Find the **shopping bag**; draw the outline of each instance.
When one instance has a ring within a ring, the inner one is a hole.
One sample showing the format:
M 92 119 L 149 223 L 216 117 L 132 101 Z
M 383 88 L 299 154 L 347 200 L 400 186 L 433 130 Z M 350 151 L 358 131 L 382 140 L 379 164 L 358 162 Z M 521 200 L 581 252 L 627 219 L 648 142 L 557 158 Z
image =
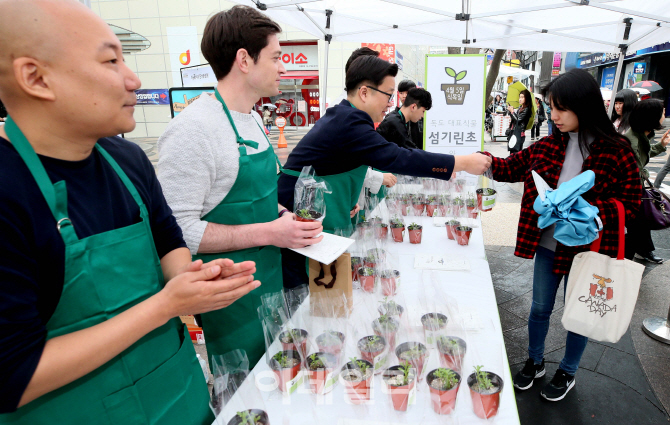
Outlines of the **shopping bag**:
M 635 306 L 644 269 L 643 265 L 624 258 L 624 206 L 616 200 L 619 217 L 619 237 L 617 259 L 598 253 L 602 235 L 591 244 L 591 250 L 577 254 L 573 260 L 568 279 L 562 323 L 566 330 L 603 342 L 617 342 L 626 331 L 630 323 Z
M 351 257 L 349 253 L 344 253 L 336 260 L 331 264 L 327 265 L 309 258 L 309 276 L 310 306 L 319 305 L 330 305 L 329 311 L 333 311 L 336 317 L 347 317 L 353 307 L 352 284 Z M 311 309 L 314 310 L 324 310 L 322 309 Z

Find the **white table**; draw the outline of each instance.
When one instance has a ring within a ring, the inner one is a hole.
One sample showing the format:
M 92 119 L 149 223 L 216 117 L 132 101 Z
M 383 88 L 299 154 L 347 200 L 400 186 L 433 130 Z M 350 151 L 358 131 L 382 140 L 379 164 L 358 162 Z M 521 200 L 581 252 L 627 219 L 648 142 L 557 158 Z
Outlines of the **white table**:
M 248 379 L 238 393 L 242 393 L 241 398 L 263 397 L 264 408 L 273 425 L 306 424 L 341 424 L 400 423 L 430 424 L 435 423 L 475 424 L 488 422 L 475 416 L 466 380 L 474 365 L 483 364 L 486 370 L 496 373 L 504 379 L 500 406 L 497 416 L 489 420 L 498 424 L 519 424 L 519 420 L 510 371 L 505 351 L 501 326 L 489 268 L 486 260 L 481 226 L 473 228 L 469 246 L 460 246 L 453 240 L 448 240 L 445 227 L 434 227 L 432 217 L 410 217 L 423 225 L 423 239 L 420 245 L 411 245 L 406 233 L 404 243 L 395 243 L 389 238 L 389 251 L 398 250 L 402 283 L 396 295 L 405 308 L 407 332 L 398 335 L 396 345 L 408 340 L 416 340 L 417 335 L 423 336 L 420 320 L 421 315 L 430 312 L 423 309 L 436 309 L 448 316 L 450 334 L 463 337 L 468 343 L 455 412 L 450 415 L 437 415 L 432 409 L 429 391 L 425 378 L 417 384 L 416 403 L 405 412 L 394 412 L 389 395 L 382 392 L 381 374 L 374 377 L 372 402 L 367 405 L 352 405 L 345 402 L 344 386 L 339 382 L 327 396 L 318 396 L 308 393 L 307 387 L 286 397 L 277 390 L 261 392 L 249 387 L 253 382 Z M 414 255 L 421 253 L 442 253 L 452 257 L 466 257 L 470 264 L 470 271 L 435 272 L 440 293 L 445 294 L 454 302 L 447 310 L 434 296 L 434 287 L 422 280 L 422 271 L 414 269 Z M 354 289 L 354 312 L 349 321 L 354 329 L 371 317 L 376 319 L 378 312 L 366 313 L 381 295 L 373 296 Z M 257 382 L 269 382 L 272 374 L 263 357 L 253 370 Z M 355 345 L 359 337 L 366 335 L 365 330 L 352 337 L 347 335 L 346 358 L 359 355 Z M 437 350 L 432 348 L 422 376 L 440 366 Z M 220 423 L 225 425 L 240 406 L 234 403 L 222 411 Z M 457 322 L 465 323 L 465 331 L 453 325 Z M 397 364 L 395 355 L 390 355 L 390 365 Z M 272 347 L 272 354 L 280 349 L 276 340 L 277 348 Z

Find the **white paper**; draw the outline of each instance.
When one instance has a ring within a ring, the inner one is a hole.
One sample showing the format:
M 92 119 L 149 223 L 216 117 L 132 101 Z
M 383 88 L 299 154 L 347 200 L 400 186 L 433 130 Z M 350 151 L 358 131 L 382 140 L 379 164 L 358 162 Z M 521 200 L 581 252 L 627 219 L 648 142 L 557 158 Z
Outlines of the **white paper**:
M 552 189 L 546 182 L 542 177 L 533 170 L 531 170 L 531 173 L 534 180 L 534 182 L 538 191 L 539 196 L 542 201 L 544 201 L 546 196 L 546 191 L 548 190 L 552 190 Z
M 309 258 L 313 259 L 323 264 L 330 264 L 342 255 L 354 241 L 353 239 L 346 238 L 323 232 L 318 236 L 323 235 L 323 240 L 317 244 L 302 248 L 290 249 Z
M 464 258 L 454 258 L 450 256 L 435 254 L 415 254 L 414 269 L 424 269 L 446 271 L 470 271 L 470 264 L 468 260 Z

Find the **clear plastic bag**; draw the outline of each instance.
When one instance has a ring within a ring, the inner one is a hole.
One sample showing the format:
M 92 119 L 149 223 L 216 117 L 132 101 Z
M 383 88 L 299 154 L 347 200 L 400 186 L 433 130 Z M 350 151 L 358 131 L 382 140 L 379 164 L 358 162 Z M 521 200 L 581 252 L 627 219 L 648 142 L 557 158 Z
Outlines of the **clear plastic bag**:
M 325 217 L 326 212 L 325 193 L 332 193 L 328 183 L 316 175 L 312 166 L 306 166 L 303 169 L 296 183 L 294 191 L 294 213 L 297 221 L 317 221 L 322 222 Z
M 497 192 L 495 188 L 495 182 L 492 175 L 491 169 L 490 168 L 485 171 L 485 173 L 478 178 L 478 187 L 476 191 L 478 207 L 479 211 L 486 212 L 492 210 L 495 205 L 497 196 Z

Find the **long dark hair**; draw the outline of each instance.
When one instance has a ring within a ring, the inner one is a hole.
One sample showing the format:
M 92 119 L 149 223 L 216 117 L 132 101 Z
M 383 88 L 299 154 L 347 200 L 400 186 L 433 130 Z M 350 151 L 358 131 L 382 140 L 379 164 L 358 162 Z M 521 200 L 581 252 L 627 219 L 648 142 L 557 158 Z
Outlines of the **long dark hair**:
M 602 100 L 602 96 L 599 86 L 593 77 L 585 71 L 580 69 L 573 69 L 552 81 L 542 90 L 542 94 L 550 103 L 551 107 L 562 111 L 569 110 L 576 114 L 579 122 L 579 146 L 582 153 L 590 153 L 590 148 L 584 136 L 589 135 L 597 139 L 605 141 L 619 147 L 631 149 L 629 140 L 617 133 L 608 117 Z
M 624 89 L 616 93 L 615 102 L 623 102 L 622 115 L 618 115 L 615 108 L 612 109 L 611 122 L 613 123 L 620 118 L 619 130 L 621 134 L 630 127 L 630 115 L 634 107 L 638 102 L 637 94 L 632 90 L 628 89 Z
M 524 95 L 524 104 L 519 106 L 521 107 L 528 108 L 532 108 L 532 96 L 528 89 L 526 89 L 522 91 L 521 90 L 520 95 Z
M 658 99 L 645 99 L 636 104 L 630 114 L 630 128 L 634 131 L 640 133 L 647 131 L 652 132 L 655 130 L 660 130 L 664 127 L 660 124 L 660 120 L 663 114 L 664 106 L 662 101 Z

